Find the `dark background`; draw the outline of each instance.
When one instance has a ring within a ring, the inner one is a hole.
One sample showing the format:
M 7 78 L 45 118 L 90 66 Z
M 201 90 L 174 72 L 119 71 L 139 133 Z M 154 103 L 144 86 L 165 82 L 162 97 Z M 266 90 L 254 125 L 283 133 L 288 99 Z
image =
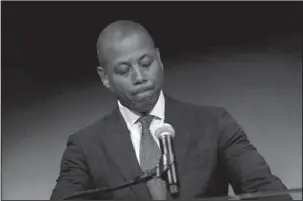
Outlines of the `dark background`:
M 259 48 L 266 45 L 269 38 L 282 38 L 294 33 L 299 32 L 301 3 L 297 2 L 290 3 L 284 2 L 195 2 L 188 3 L 182 2 L 93 2 L 14 2 L 2 2 L 2 78 L 3 105 L 11 102 L 8 96 L 18 95 L 26 90 L 26 96 L 31 96 L 36 93 L 46 93 L 65 86 L 79 85 L 98 79 L 94 72 L 97 64 L 95 44 L 100 31 L 111 22 L 120 19 L 130 19 L 141 23 L 148 29 L 155 40 L 156 44 L 160 47 L 163 60 L 171 58 L 177 58 L 180 54 L 207 53 L 218 46 Z
M 126 19 L 137 21 L 148 29 L 160 49 L 164 65 L 165 81 L 164 89 L 170 96 L 195 104 L 224 106 L 241 124 L 251 140 L 270 165 L 274 173 L 290 188 L 302 187 L 302 13 L 302 2 L 135 2 L 5 2 L 1 1 L 1 111 L 2 199 L 48 199 L 59 172 L 60 161 L 68 136 L 111 111 L 116 103 L 115 99 L 102 85 L 96 72 L 97 61 L 95 48 L 98 35 L 104 27 L 115 20 Z

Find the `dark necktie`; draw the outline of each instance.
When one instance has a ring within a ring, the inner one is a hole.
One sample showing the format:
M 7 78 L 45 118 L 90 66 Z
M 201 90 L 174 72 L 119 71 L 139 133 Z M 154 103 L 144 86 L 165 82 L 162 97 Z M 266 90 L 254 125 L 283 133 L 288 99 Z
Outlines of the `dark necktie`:
M 138 119 L 142 126 L 142 132 L 140 144 L 140 164 L 142 171 L 144 171 L 149 170 L 153 168 L 158 164 L 161 154 L 160 150 L 156 142 L 150 132 L 149 128 L 151 123 L 153 119 L 153 116 L 149 115 L 145 116 L 143 116 Z M 159 178 L 153 178 L 147 182 L 147 186 L 154 201 L 155 200 L 165 200 L 166 198 L 166 189 L 165 182 Z

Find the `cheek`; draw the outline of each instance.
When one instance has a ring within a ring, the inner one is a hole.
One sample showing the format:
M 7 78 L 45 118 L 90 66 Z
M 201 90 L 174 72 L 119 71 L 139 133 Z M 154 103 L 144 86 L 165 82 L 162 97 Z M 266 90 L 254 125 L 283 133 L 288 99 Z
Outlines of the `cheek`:
M 157 84 L 161 84 L 162 83 L 163 71 L 161 67 L 161 65 L 157 65 L 157 66 L 151 68 L 149 77 Z
M 130 91 L 131 87 L 131 81 L 128 79 L 123 78 L 119 77 L 115 77 L 115 75 L 111 81 L 111 85 L 114 91 L 117 92 L 128 93 L 126 92 Z

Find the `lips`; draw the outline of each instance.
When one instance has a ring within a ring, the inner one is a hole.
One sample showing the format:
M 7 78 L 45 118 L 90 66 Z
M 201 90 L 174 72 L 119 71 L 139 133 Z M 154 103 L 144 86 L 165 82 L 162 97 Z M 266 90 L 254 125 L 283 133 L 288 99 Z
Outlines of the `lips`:
M 149 97 L 151 95 L 153 91 L 151 90 L 147 90 L 142 92 L 137 94 L 137 97 L 142 98 Z
M 151 85 L 150 87 L 142 88 L 138 90 L 135 92 L 135 96 L 139 98 L 139 99 L 147 97 L 151 95 L 153 91 L 153 87 Z

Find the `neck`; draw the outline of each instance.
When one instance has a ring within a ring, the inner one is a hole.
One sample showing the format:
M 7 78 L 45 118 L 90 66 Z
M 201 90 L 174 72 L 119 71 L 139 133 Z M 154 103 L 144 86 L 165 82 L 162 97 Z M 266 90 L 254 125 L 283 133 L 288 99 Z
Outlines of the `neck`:
M 144 116 L 149 114 L 153 109 L 155 107 L 156 103 L 154 104 L 153 105 L 153 106 L 147 110 L 145 111 L 140 111 L 132 109 L 130 109 L 132 112 L 140 116 Z

